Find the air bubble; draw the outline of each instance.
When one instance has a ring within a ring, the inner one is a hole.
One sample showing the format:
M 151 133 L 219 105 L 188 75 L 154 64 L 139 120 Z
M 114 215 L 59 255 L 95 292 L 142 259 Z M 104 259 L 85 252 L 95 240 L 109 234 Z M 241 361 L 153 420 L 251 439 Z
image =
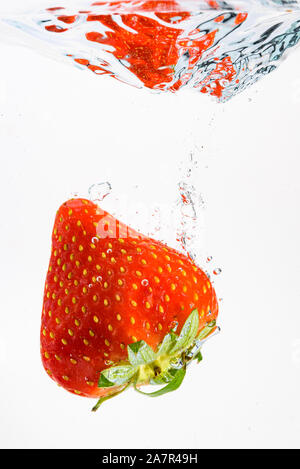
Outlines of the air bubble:
M 222 269 L 218 268 L 216 268 L 213 272 L 214 275 L 220 275 L 222 273 Z

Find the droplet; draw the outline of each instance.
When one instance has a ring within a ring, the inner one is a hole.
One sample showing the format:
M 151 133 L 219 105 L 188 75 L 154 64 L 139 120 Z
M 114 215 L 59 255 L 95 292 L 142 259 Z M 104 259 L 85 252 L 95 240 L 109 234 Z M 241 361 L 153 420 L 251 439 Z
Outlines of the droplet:
M 106 366 L 110 366 L 114 364 L 114 362 L 110 360 L 105 360 L 105 362 L 104 362 Z
M 212 262 L 210 261 L 214 258 L 212 256 L 208 256 L 206 260 L 206 262 Z
M 97 237 L 93 237 L 92 240 L 93 245 L 94 244 L 98 242 L 99 240 L 99 238 Z
M 141 280 L 143 281 L 141 282 L 142 286 L 147 287 L 149 285 L 149 281 L 147 279 L 143 279 L 145 280 Z

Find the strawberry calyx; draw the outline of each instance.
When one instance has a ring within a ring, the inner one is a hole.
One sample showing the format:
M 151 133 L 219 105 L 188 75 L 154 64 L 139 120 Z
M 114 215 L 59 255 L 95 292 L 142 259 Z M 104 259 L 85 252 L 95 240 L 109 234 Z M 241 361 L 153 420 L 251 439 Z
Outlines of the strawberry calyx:
M 143 340 L 127 345 L 128 359 L 117 366 L 112 366 L 102 371 L 98 383 L 98 388 L 112 388 L 112 393 L 105 397 L 100 398 L 92 411 L 96 411 L 103 402 L 121 393 L 131 386 L 139 393 L 153 397 L 157 397 L 164 394 L 178 389 L 184 379 L 187 367 L 195 358 L 199 363 L 202 359 L 201 348 L 205 339 L 213 333 L 217 328 L 215 320 L 209 322 L 198 334 L 199 324 L 199 314 L 196 308 L 189 316 L 181 330 L 180 335 L 176 334 L 175 328 L 169 332 L 155 351 Z M 142 386 L 147 384 L 154 385 L 165 385 L 164 387 L 151 393 L 146 393 L 138 389 Z

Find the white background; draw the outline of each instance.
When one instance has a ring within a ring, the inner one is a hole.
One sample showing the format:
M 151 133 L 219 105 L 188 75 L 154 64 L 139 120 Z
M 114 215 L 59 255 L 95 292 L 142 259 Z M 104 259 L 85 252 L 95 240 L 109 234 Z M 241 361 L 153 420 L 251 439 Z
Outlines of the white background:
M 0 219 L 1 285 L 0 314 L 0 446 L 7 448 L 217 448 L 299 447 L 300 435 L 300 290 L 299 159 L 300 50 L 294 51 L 279 70 L 227 104 L 221 105 L 193 92 L 181 92 L 175 95 L 156 95 L 131 88 L 114 80 L 79 71 L 41 56 L 30 50 L 1 41 L 0 114 L 1 167 L 0 177 L 1 215 Z M 205 346 L 203 364 L 190 368 L 186 381 L 178 392 L 155 399 L 148 399 L 131 391 L 107 403 L 95 415 L 89 411 L 94 402 L 70 394 L 57 387 L 42 369 L 39 354 L 39 328 L 44 280 L 49 257 L 52 224 L 57 207 L 74 192 L 84 195 L 93 183 L 109 179 L 116 194 L 129 193 L 136 183 L 142 190 L 144 203 L 155 200 L 163 204 L 176 189 L 180 163 L 186 159 L 190 151 L 203 147 L 198 156 L 201 167 L 201 189 L 206 201 L 206 244 L 202 247 L 224 271 L 216 283 L 217 292 L 224 298 L 219 315 L 222 333 Z

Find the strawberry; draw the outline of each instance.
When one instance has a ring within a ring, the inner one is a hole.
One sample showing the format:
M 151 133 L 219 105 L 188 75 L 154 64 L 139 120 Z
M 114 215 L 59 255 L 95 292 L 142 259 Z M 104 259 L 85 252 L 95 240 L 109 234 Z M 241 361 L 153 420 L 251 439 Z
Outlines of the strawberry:
M 44 367 L 53 380 L 68 391 L 83 396 L 100 398 L 96 408 L 106 399 L 118 393 L 131 384 L 139 391 L 142 384 L 167 384 L 164 388 L 150 395 L 156 395 L 176 389 L 180 384 L 185 374 L 187 364 L 194 358 L 202 359 L 200 351 L 202 340 L 216 329 L 218 306 L 214 290 L 208 277 L 190 258 L 163 244 L 140 234 L 120 222 L 89 200 L 73 199 L 64 203 L 58 210 L 53 228 L 51 257 L 45 285 L 43 309 L 41 323 L 41 354 Z
M 135 75 L 134 83 L 150 89 L 175 92 L 190 83 L 202 93 L 208 93 L 220 99 L 226 99 L 227 88 L 237 85 L 236 61 L 229 55 L 217 55 L 218 45 L 225 37 L 243 24 L 248 18 L 248 12 L 233 11 L 227 14 L 217 1 L 206 0 L 207 6 L 202 5 L 203 10 L 220 10 L 218 15 L 213 14 L 207 19 L 197 24 L 197 14 L 194 9 L 189 7 L 183 11 L 183 3 L 175 0 L 152 1 L 142 0 L 138 2 L 95 2 L 88 11 L 79 11 L 72 15 L 64 15 L 61 8 L 48 9 L 48 22 L 40 22 L 48 33 L 71 33 L 77 29 L 82 41 L 93 47 L 91 54 L 87 51 L 79 56 L 70 53 L 66 54 L 76 63 L 98 75 L 109 75 L 117 79 L 133 84 L 129 77 Z M 120 74 L 120 66 L 127 69 L 126 75 Z M 97 58 L 93 52 L 98 49 Z
M 172 82 L 174 75 L 174 68 L 179 58 L 179 52 L 176 42 L 178 37 L 183 31 L 178 28 L 174 28 L 161 24 L 155 19 L 144 17 L 146 16 L 129 14 L 127 15 L 122 15 L 122 21 L 126 26 L 126 30 L 117 24 L 112 15 L 88 15 L 87 22 L 99 23 L 108 30 L 105 34 L 93 31 L 86 33 L 86 39 L 92 42 L 112 46 L 114 50 L 113 54 L 118 60 L 122 60 L 128 63 L 130 71 L 140 79 L 146 87 L 152 89 L 166 86 L 166 84 Z M 180 12 L 183 18 L 189 15 L 184 12 Z M 168 15 L 174 17 L 174 13 Z

